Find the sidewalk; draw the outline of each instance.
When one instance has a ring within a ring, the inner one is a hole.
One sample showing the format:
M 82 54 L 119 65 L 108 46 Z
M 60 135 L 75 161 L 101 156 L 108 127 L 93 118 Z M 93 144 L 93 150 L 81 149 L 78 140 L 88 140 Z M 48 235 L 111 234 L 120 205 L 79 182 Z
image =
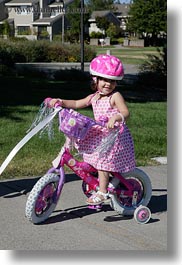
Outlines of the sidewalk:
M 28 194 L 38 179 L 37 177 L 28 178 L 22 179 L 6 180 L 0 182 L 0 249 L 11 250 L 105 250 L 131 250 L 144 251 L 151 250 L 159 252 L 167 251 L 167 165 L 160 165 L 158 166 L 140 167 L 151 177 L 152 187 L 152 197 L 148 206 L 152 214 L 152 219 L 145 225 L 137 224 L 133 217 L 122 217 L 112 210 L 109 205 L 105 205 L 102 210 L 98 211 L 88 209 L 85 202 L 86 198 L 81 189 L 81 181 L 76 175 L 72 174 L 67 175 L 67 180 L 65 184 L 58 204 L 54 212 L 48 220 L 44 223 L 39 225 L 35 225 L 29 222 L 25 217 L 25 206 Z

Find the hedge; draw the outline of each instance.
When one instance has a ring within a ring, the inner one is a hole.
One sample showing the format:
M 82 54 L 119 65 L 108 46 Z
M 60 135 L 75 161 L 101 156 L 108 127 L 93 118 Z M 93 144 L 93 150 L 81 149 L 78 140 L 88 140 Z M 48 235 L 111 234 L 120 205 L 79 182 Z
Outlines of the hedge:
M 56 41 L 50 42 L 41 40 L 37 41 L 17 41 L 5 40 L 1 39 L 0 42 L 0 64 L 11 65 L 18 62 L 76 62 L 81 62 L 81 46 L 78 44 L 71 44 L 63 45 Z M 85 62 L 89 62 L 97 55 L 93 48 L 87 45 L 84 45 L 84 58 Z

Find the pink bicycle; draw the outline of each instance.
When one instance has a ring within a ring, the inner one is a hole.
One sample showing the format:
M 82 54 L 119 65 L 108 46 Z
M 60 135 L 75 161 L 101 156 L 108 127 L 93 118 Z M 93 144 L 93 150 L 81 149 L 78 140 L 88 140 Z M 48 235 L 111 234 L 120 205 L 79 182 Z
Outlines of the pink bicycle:
M 53 167 L 50 168 L 44 176 L 40 178 L 34 186 L 29 195 L 26 204 L 25 214 L 29 221 L 35 224 L 45 221 L 51 214 L 54 210 L 60 197 L 65 181 L 66 175 L 64 171 L 64 165 L 66 165 L 78 176 L 82 179 L 82 187 L 84 194 L 88 197 L 99 190 L 99 184 L 97 176 L 97 170 L 87 163 L 83 161 L 79 161 L 71 154 L 70 149 L 69 141 L 67 140 L 61 150 L 58 156 L 53 162 Z M 119 214 L 126 216 L 134 215 L 134 219 L 139 223 L 143 224 L 148 222 L 151 218 L 151 214 L 150 210 L 147 206 L 151 198 L 152 192 L 152 188 L 150 180 L 147 174 L 140 169 L 136 168 L 131 172 L 123 174 L 121 173 L 110 172 L 110 181 L 108 186 L 108 190 L 110 199 L 110 206 Z M 59 128 L 67 137 L 67 139 L 82 139 L 83 140 L 90 128 L 95 125 L 104 125 L 100 123 L 97 123 L 92 119 L 77 112 L 71 109 L 64 109 L 58 105 L 54 106 L 59 109 Z M 102 204 L 93 206 L 89 205 L 87 206 L 93 209 L 101 208 Z M 47 103 L 50 100 L 46 98 L 45 102 Z

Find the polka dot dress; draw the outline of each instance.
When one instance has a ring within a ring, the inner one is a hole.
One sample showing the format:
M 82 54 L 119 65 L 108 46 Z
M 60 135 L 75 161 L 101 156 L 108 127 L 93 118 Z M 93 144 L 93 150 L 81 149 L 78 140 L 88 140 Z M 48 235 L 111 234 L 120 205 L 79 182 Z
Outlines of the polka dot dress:
M 102 154 L 98 151 L 98 147 L 102 144 L 102 140 L 107 137 L 110 131 L 107 129 L 100 126 L 95 126 L 91 128 L 87 134 L 86 138 L 82 142 L 81 140 L 77 141 L 77 147 L 79 152 L 83 153 L 83 157 L 84 161 L 90 164 L 97 169 L 100 170 L 116 172 L 122 172 L 124 173 L 133 170 L 135 167 L 134 146 L 132 137 L 128 128 L 125 123 L 123 129 L 124 130 L 120 130 L 110 148 L 107 148 L 106 152 L 102 153 Z M 91 101 L 95 119 L 97 121 L 104 117 L 109 119 L 115 114 L 119 113 L 117 109 L 111 107 L 110 102 L 112 95 L 111 95 L 106 98 L 100 99 L 96 100 L 94 96 Z

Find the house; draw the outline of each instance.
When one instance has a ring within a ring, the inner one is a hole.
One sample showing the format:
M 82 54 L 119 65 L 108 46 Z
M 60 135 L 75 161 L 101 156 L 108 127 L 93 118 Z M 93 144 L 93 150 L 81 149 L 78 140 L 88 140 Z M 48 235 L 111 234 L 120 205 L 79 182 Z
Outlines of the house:
M 120 28 L 125 31 L 126 29 L 126 24 L 129 16 L 128 13 L 130 9 L 130 4 L 126 4 L 125 3 L 121 4 L 115 4 L 114 6 L 116 11 L 114 13 L 116 16 L 120 21 Z
M 65 18 L 64 13 L 65 9 L 69 4 L 73 2 L 73 0 L 63 0 L 65 1 L 59 0 L 9 0 L 11 1 L 4 0 L 0 0 L 1 1 L 4 12 L 0 13 L 0 21 L 1 25 L 6 19 L 11 23 L 11 25 L 14 29 L 14 37 L 25 37 L 30 40 L 37 39 L 46 38 L 52 40 L 54 35 L 64 31 L 65 25 Z
M 94 11 L 92 14 L 90 19 L 89 20 L 89 34 L 91 34 L 93 32 L 101 32 L 102 34 L 102 30 L 97 27 L 96 18 L 97 17 L 106 17 L 112 24 L 119 26 L 124 32 L 126 29 L 126 25 L 128 17 L 128 13 L 130 8 L 130 4 L 125 4 L 125 3 L 123 4 L 114 4 L 114 10 L 112 11 L 108 10 Z
M 6 20 L 10 26 L 12 35 L 16 37 L 25 37 L 31 40 L 43 39 L 47 39 L 52 40 L 54 35 L 62 33 L 62 42 L 64 42 L 64 32 L 67 27 L 68 23 L 65 14 L 66 8 L 75 0 L 0 0 L 0 27 Z M 126 28 L 126 23 L 130 4 L 114 4 L 115 10 L 113 11 L 108 10 L 98 11 L 94 11 L 91 16 L 89 20 L 89 34 L 94 31 L 97 32 L 103 32 L 96 25 L 96 16 L 106 17 L 112 24 L 119 25 L 124 31 Z
M 103 31 L 97 27 L 96 18 L 99 17 L 103 17 L 107 18 L 109 22 L 114 24 L 115 25 L 119 26 L 120 24 L 120 22 L 118 18 L 114 15 L 112 11 L 108 10 L 102 10 L 98 11 L 93 11 L 91 15 L 91 18 L 88 20 L 89 24 L 89 35 L 93 32 L 99 32 L 103 33 Z

